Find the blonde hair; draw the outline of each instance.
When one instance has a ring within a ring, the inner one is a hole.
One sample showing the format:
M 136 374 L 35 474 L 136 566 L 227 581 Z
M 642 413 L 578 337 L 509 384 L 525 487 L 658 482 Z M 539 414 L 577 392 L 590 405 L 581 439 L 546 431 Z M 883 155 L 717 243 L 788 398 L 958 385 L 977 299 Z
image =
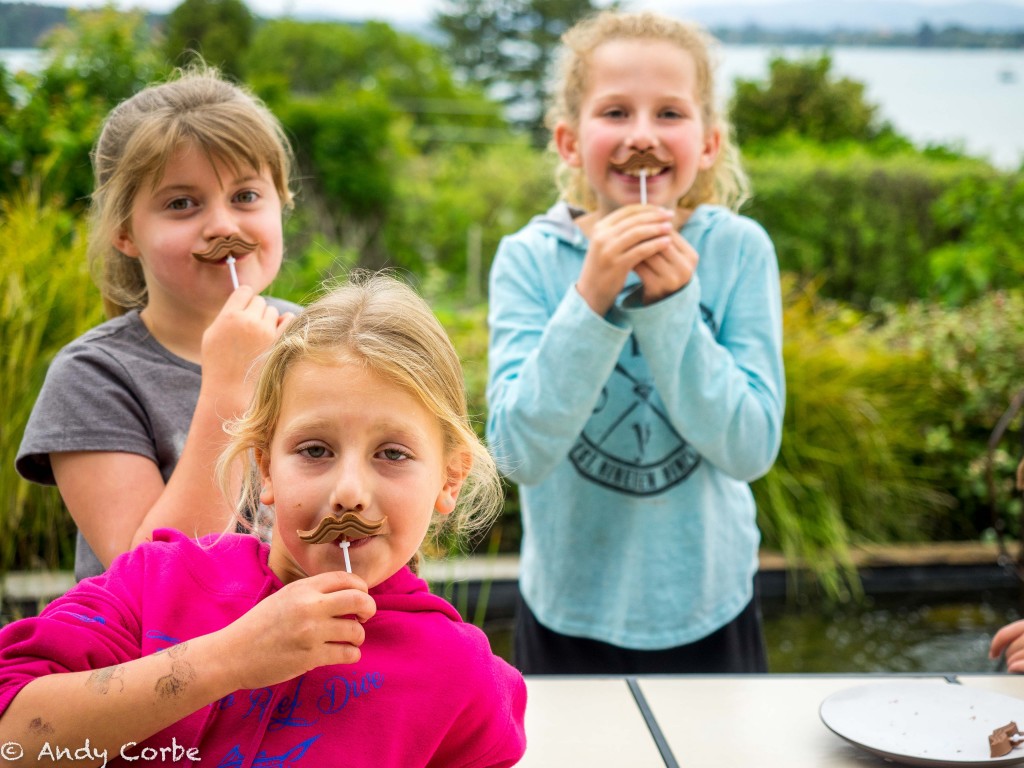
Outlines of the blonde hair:
M 134 202 L 143 182 L 157 186 L 172 155 L 185 146 L 196 146 L 210 159 L 225 163 L 235 172 L 247 167 L 269 171 L 284 208 L 292 206 L 292 194 L 289 185 L 293 160 L 291 147 L 281 125 L 264 104 L 248 90 L 224 80 L 216 69 L 199 64 L 176 72 L 176 79 L 148 87 L 116 106 L 108 115 L 91 155 L 96 186 L 91 198 L 88 260 L 109 318 L 148 304 L 148 292 L 139 260 L 122 254 L 111 244 L 116 236 L 129 227 Z
M 546 117 L 546 125 L 552 132 L 560 121 L 575 129 L 579 126 L 581 106 L 588 84 L 589 66 L 595 49 L 605 43 L 616 40 L 657 40 L 676 44 L 694 58 L 697 75 L 697 93 L 703 112 L 703 121 L 707 130 L 719 129 L 721 137 L 720 149 L 713 167 L 700 172 L 692 188 L 679 202 L 680 207 L 693 208 L 702 203 L 718 203 L 736 211 L 749 196 L 749 183 L 740 161 L 739 151 L 732 137 L 732 126 L 716 104 L 712 52 L 718 42 L 697 24 L 674 19 L 652 12 L 629 13 L 612 11 L 603 11 L 582 20 L 562 36 L 563 49 L 560 61 L 558 84 Z M 597 206 L 594 193 L 581 168 L 570 168 L 562 161 L 555 174 L 561 194 L 570 203 L 591 211 Z
M 384 273 L 354 273 L 346 284 L 335 287 L 303 310 L 272 347 L 263 363 L 252 402 L 245 415 L 226 427 L 231 439 L 218 464 L 218 479 L 226 493 L 231 486 L 232 467 L 241 461 L 244 468 L 238 518 L 244 522 L 246 511 L 258 509 L 261 478 L 256 457 L 269 451 L 281 410 L 285 375 L 295 364 L 305 361 L 356 362 L 418 398 L 441 423 L 446 457 L 459 450 L 469 452 L 473 460 L 454 511 L 444 517 L 435 513 L 430 532 L 438 540 L 444 533 L 461 542 L 488 528 L 500 511 L 504 493 L 495 463 L 473 428 L 468 413 L 465 385 L 460 360 L 447 334 L 424 300 L 411 287 Z M 256 532 L 266 538 L 271 520 L 257 520 Z

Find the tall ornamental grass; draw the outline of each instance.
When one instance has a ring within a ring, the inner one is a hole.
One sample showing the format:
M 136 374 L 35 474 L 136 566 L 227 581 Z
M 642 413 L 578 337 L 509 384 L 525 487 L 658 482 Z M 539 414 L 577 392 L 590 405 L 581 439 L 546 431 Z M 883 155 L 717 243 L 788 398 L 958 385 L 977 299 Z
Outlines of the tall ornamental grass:
M 70 568 L 73 562 L 74 526 L 55 488 L 35 485 L 22 480 L 15 471 L 14 461 L 29 414 L 52 357 L 66 343 L 103 319 L 99 295 L 90 279 L 86 262 L 84 227 L 56 205 L 40 200 L 38 192 L 28 189 L 0 200 L 0 256 L 2 288 L 0 295 L 0 371 L 0 400 L 6 409 L 0 422 L 0 573 L 16 567 Z
M 801 287 L 788 274 L 784 279 L 784 354 L 787 383 L 787 400 L 780 454 L 772 470 L 753 486 L 758 505 L 760 526 L 766 547 L 781 550 L 792 563 L 799 563 L 820 585 L 828 598 L 841 601 L 857 595 L 859 585 L 849 549 L 858 542 L 911 541 L 924 539 L 936 516 L 944 513 L 953 501 L 942 489 L 940 470 L 920 462 L 925 430 L 941 407 L 938 398 L 919 395 L 929 376 L 926 356 L 892 350 L 867 327 L 861 314 L 851 308 L 819 299 L 813 285 Z

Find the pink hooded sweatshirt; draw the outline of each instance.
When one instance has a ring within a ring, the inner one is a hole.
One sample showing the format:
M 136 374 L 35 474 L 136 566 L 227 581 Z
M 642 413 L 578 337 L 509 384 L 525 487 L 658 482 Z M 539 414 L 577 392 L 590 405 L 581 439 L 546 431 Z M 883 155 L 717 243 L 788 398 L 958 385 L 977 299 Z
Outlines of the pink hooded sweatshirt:
M 378 613 L 365 624 L 366 637 L 359 663 L 318 668 L 274 687 L 236 692 L 201 709 L 141 743 L 107 756 L 109 766 L 146 764 L 144 748 L 163 748 L 173 764 L 215 768 L 343 767 L 506 766 L 515 764 L 525 751 L 524 719 L 526 691 L 522 675 L 492 652 L 484 632 L 463 622 L 451 604 L 429 593 L 426 582 L 404 568 L 371 591 Z M 251 536 L 229 535 L 197 542 L 175 531 L 161 530 L 151 542 L 117 558 L 105 574 L 84 580 L 37 616 L 16 621 L 0 630 L 0 715 L 25 684 L 46 674 L 95 669 L 126 662 L 224 627 L 283 585 L 267 564 L 269 548 Z

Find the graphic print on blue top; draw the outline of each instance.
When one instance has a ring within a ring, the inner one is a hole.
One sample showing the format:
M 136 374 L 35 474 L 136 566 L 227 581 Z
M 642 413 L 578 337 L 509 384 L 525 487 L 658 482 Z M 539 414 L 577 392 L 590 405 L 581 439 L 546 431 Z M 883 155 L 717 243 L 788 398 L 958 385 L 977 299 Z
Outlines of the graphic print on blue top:
M 581 475 L 600 485 L 628 495 L 646 496 L 660 493 L 684 481 L 700 463 L 701 456 L 675 429 L 657 397 L 652 378 L 641 355 L 636 337 L 631 335 L 626 353 L 634 359 L 628 368 L 619 361 L 605 386 L 590 418 L 569 454 L 570 461 Z M 702 320 L 716 336 L 717 327 L 710 309 L 700 304 Z

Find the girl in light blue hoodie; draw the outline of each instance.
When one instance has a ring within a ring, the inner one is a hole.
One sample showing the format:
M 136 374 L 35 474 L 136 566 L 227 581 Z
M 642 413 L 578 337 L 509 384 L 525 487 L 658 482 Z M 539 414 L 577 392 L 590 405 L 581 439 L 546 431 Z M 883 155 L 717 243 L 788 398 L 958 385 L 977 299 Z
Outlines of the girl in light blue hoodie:
M 656 14 L 604 12 L 577 25 L 566 34 L 561 86 L 549 115 L 554 147 L 561 158 L 562 200 L 501 243 L 490 274 L 488 440 L 502 470 L 519 488 L 524 530 L 515 647 L 516 664 L 527 673 L 756 672 L 767 667 L 754 581 L 760 540 L 750 482 L 768 472 L 779 450 L 785 393 L 778 266 L 772 242 L 759 224 L 734 212 L 745 198 L 746 182 L 724 117 L 716 109 L 708 38 L 698 27 Z

